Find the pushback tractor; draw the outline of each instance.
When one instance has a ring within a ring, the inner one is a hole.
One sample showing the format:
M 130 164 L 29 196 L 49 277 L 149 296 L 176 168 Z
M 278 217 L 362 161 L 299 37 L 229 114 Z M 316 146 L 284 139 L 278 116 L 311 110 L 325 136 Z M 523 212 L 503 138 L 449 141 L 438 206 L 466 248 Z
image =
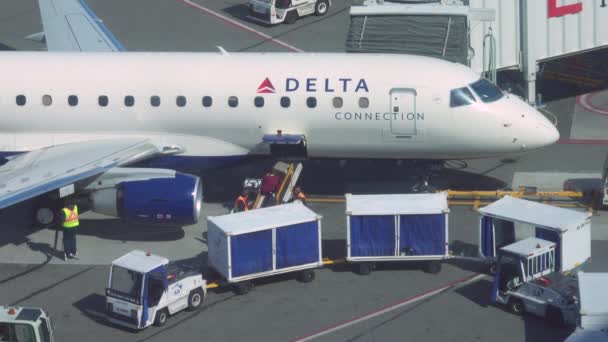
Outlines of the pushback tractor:
M 153 324 L 160 326 L 166 323 L 169 316 L 185 309 L 196 310 L 201 307 L 206 295 L 206 281 L 198 270 L 171 262 L 166 258 L 138 250 L 134 250 L 114 261 L 111 266 L 109 283 L 106 292 L 106 311 L 109 322 L 132 329 L 143 329 Z

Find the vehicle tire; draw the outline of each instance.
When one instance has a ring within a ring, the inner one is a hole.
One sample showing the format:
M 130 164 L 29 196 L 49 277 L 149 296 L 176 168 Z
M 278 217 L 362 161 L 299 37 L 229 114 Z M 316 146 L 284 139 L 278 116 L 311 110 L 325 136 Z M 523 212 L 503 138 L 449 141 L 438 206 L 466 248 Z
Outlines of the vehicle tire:
M 426 264 L 424 267 L 424 271 L 431 274 L 436 274 L 440 272 L 442 268 L 442 264 L 440 262 L 436 261 L 432 261 L 427 263 Z
M 298 282 L 307 283 L 312 282 L 315 278 L 315 274 L 314 270 L 304 270 L 300 272 L 299 272 L 296 278 Z
M 329 4 L 327 0 L 319 0 L 315 5 L 315 15 L 319 16 L 323 16 L 324 15 L 328 12 L 329 8 Z
M 370 275 L 373 269 L 373 265 L 371 263 L 365 262 L 361 262 L 363 263 L 359 263 L 358 266 L 357 273 L 360 275 Z
M 250 293 L 249 292 L 253 286 L 253 284 L 249 281 L 244 281 L 233 284 L 233 292 L 238 295 L 244 295 L 248 293 Z
M 508 310 L 512 313 L 518 315 L 523 315 L 525 309 L 523 303 L 520 299 L 512 298 L 507 302 Z
M 167 309 L 161 309 L 161 310 L 156 312 L 156 313 L 154 321 L 154 325 L 158 326 L 158 327 L 162 326 L 167 322 L 169 315 Z
M 188 310 L 190 311 L 194 311 L 200 309 L 204 301 L 204 295 L 202 290 L 198 289 L 191 291 L 188 298 Z
M 295 23 L 297 21 L 298 17 L 297 11 L 296 10 L 292 10 L 287 13 L 284 21 L 285 23 L 290 25 Z
M 565 324 L 563 314 L 560 308 L 551 305 L 547 307 L 546 312 L 546 318 L 550 325 L 554 326 L 555 327 L 563 327 Z

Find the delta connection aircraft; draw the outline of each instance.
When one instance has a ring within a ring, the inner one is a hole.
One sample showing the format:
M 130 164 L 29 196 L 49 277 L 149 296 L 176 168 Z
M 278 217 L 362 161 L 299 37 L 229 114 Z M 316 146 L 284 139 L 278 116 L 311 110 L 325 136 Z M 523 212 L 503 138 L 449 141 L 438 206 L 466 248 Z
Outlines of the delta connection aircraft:
M 42 195 L 56 200 L 42 201 L 35 215 L 39 223 L 49 223 L 53 217 L 51 208 L 58 199 L 74 193 L 89 197 L 93 211 L 121 218 L 129 222 L 172 224 L 189 224 L 198 221 L 201 205 L 201 182 L 197 176 L 177 172 L 173 169 L 210 167 L 256 155 L 279 151 L 283 154 L 317 158 L 457 159 L 499 156 L 536 149 L 557 142 L 559 133 L 543 115 L 515 96 L 503 92 L 465 66 L 427 57 L 398 55 L 319 53 L 126 53 L 120 44 L 82 0 L 39 0 L 44 32 L 31 37 L 46 40 L 48 52 L 0 52 L 0 73 L 7 82 L 0 82 L 0 152 L 10 160 L 0 168 L 0 209 Z M 132 167 L 143 162 L 152 168 Z

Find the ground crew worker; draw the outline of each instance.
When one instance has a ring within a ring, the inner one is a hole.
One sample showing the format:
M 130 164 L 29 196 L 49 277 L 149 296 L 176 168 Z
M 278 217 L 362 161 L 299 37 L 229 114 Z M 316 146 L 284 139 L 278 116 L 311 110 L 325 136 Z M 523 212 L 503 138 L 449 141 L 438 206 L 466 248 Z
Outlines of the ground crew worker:
M 244 190 L 243 194 L 238 197 L 235 202 L 234 207 L 234 213 L 238 212 L 247 211 L 249 210 L 249 192 Z
M 306 204 L 306 199 L 307 199 L 300 186 L 296 186 L 298 187 L 295 187 L 293 192 L 292 201 L 300 201 L 304 204 Z
M 64 261 L 68 258 L 73 258 L 77 256 L 76 232 L 79 225 L 78 208 L 74 201 L 70 200 L 66 200 L 66 205 L 60 212 L 59 218 L 61 219 L 63 230 L 63 237 L 64 257 Z

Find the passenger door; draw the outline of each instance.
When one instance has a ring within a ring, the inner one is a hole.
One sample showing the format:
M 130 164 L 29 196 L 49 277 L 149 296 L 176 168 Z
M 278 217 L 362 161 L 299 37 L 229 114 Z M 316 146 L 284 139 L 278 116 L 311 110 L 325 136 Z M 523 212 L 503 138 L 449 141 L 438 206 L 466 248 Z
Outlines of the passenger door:
M 416 135 L 416 98 L 417 94 L 415 89 L 411 88 L 395 88 L 390 91 L 390 127 L 392 135 L 399 137 L 410 137 Z

